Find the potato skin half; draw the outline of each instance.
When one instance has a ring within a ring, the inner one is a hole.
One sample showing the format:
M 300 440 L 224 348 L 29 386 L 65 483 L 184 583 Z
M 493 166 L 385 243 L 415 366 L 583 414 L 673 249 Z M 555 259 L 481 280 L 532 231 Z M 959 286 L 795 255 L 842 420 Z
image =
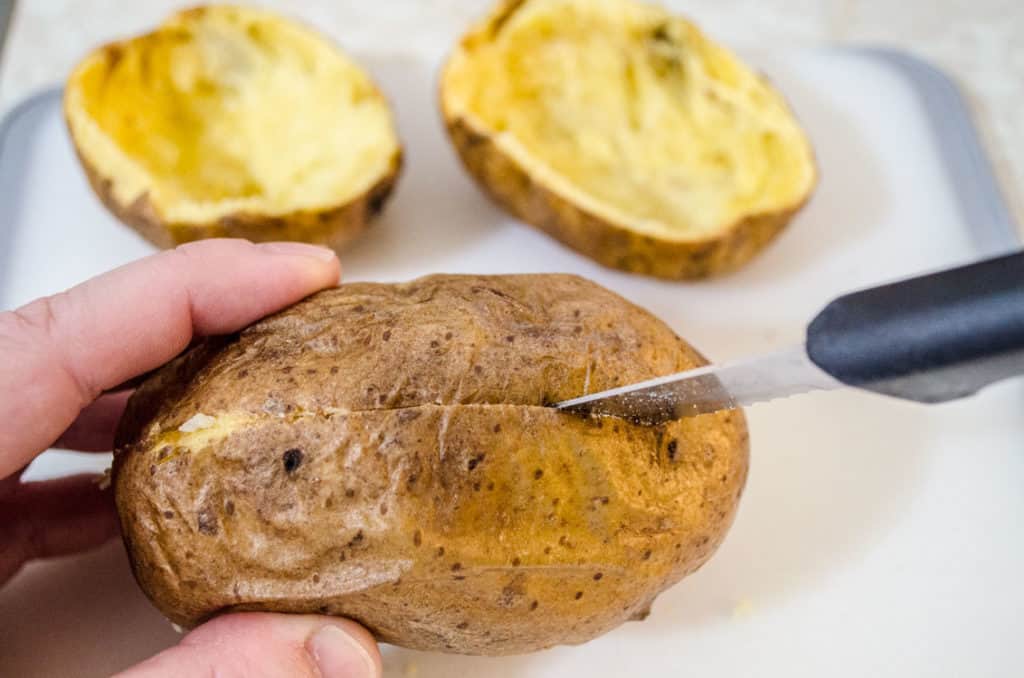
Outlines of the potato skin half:
M 494 140 L 494 132 L 477 119 L 457 113 L 447 100 L 445 71 L 454 60 L 451 56 L 442 71 L 438 93 L 438 103 L 449 138 L 466 171 L 495 203 L 519 219 L 539 229 L 567 246 L 607 267 L 668 280 L 698 280 L 734 272 L 743 267 L 775 239 L 811 199 L 817 178 L 802 199 L 780 210 L 750 214 L 732 223 L 724 223 L 713 235 L 700 239 L 680 240 L 666 239 L 642 233 L 591 210 L 583 208 L 547 186 L 542 179 L 502 150 Z M 485 19 L 463 36 L 455 51 L 471 51 L 478 44 L 488 42 L 528 0 L 500 0 Z
M 495 655 L 519 653 L 588 640 L 628 620 L 643 618 L 656 595 L 707 561 L 731 524 L 748 470 L 748 437 L 742 411 L 722 412 L 650 427 L 612 418 L 580 418 L 542 405 L 583 391 L 588 379 L 592 390 L 703 363 L 702 359 L 655 317 L 594 284 L 570 275 L 434 276 L 396 285 L 357 283 L 319 294 L 232 337 L 208 341 L 157 372 L 132 397 L 118 435 L 113 482 L 124 538 L 136 578 L 157 607 L 174 622 L 191 627 L 222 611 L 247 610 L 333 614 L 357 619 L 383 641 L 423 650 Z M 199 413 L 216 423 L 198 431 L 185 430 Z
M 369 189 L 350 201 L 332 208 L 296 211 L 280 215 L 252 213 L 234 213 L 206 223 L 169 223 L 159 215 L 145 194 L 127 205 L 116 199 L 112 189 L 112 179 L 101 174 L 75 143 L 75 151 L 91 187 L 104 206 L 118 219 L 135 230 L 155 246 L 166 249 L 188 242 L 217 237 L 243 238 L 256 242 L 269 242 L 286 240 L 325 245 L 340 251 L 367 230 L 372 220 L 381 213 L 394 188 L 403 164 L 401 151 L 395 154 L 388 172 Z

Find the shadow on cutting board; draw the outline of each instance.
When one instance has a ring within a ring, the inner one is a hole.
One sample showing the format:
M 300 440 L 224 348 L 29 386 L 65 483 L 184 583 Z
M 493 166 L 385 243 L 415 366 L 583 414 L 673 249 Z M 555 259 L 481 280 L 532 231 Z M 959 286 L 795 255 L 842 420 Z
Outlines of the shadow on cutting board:
M 861 562 L 895 528 L 911 508 L 927 470 L 930 439 L 943 435 L 935 426 L 935 415 L 918 405 L 858 392 L 847 391 L 805 396 L 763 404 L 747 412 L 751 430 L 751 471 L 737 518 L 721 549 L 701 570 L 658 598 L 648 622 L 628 630 L 640 633 L 678 633 L 686 627 L 737 618 L 771 608 L 818 587 L 853 563 Z M 829 416 L 840 410 L 851 412 L 850 416 Z

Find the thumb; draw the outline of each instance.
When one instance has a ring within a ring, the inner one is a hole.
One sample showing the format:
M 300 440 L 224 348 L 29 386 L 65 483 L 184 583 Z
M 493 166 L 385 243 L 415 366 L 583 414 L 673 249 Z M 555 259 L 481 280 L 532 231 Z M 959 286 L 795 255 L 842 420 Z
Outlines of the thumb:
M 184 637 L 179 644 L 119 674 L 124 678 L 157 678 L 187 676 L 215 676 L 219 678 L 289 676 L 300 678 L 379 678 L 382 673 L 380 654 L 371 635 L 354 621 L 308 615 L 284 615 L 265 613 L 239 613 L 219 617 L 197 628 Z

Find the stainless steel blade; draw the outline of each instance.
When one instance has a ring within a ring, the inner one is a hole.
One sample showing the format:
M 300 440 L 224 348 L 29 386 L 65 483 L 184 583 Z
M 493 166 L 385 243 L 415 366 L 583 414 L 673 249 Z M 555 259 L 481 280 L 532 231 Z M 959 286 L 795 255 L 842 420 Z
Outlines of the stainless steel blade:
M 579 413 L 616 416 L 652 425 L 675 419 L 738 407 L 815 390 L 830 390 L 845 386 L 820 369 L 809 359 L 802 345 L 782 351 L 725 365 L 713 365 L 587 395 L 558 403 L 554 407 Z

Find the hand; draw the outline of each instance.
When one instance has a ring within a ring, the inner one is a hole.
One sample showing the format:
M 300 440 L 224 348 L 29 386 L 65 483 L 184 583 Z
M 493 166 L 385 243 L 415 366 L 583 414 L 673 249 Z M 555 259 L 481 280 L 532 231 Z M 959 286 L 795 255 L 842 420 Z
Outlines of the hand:
M 340 273 L 338 259 L 327 249 L 294 243 L 251 244 L 245 241 L 211 240 L 187 245 L 134 262 L 64 292 L 0 315 L 0 585 L 10 579 L 27 560 L 71 553 L 98 546 L 118 534 L 111 492 L 98 490 L 95 476 L 83 475 L 47 481 L 21 483 L 20 476 L 28 462 L 51 446 L 88 451 L 108 451 L 128 394 L 105 392 L 170 360 L 187 347 L 194 336 L 229 333 L 318 290 L 336 284 Z M 353 622 L 326 617 L 246 613 L 221 616 L 189 633 L 180 644 L 127 671 L 127 676 L 309 676 L 367 678 L 381 675 L 380 655 L 370 635 Z

